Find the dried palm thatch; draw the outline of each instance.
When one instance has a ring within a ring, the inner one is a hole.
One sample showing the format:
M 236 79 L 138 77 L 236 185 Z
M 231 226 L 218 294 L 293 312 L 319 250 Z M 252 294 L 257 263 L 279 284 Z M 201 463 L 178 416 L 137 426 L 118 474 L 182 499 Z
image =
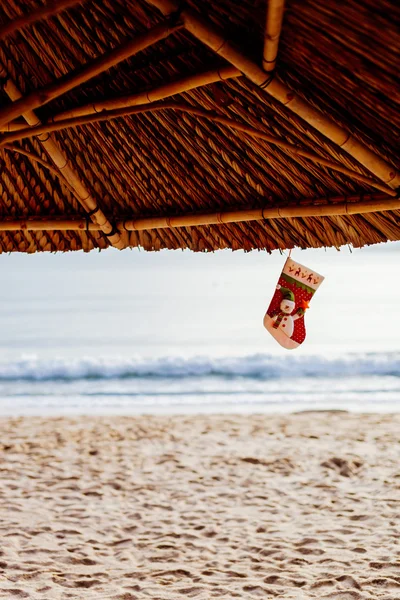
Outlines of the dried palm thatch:
M 178 1 L 172 0 L 8 0 L 0 5 L 0 251 L 48 251 L 141 246 L 148 250 L 179 248 L 210 251 L 221 248 L 266 249 L 370 244 L 400 238 L 400 176 L 398 169 L 400 130 L 400 90 L 397 75 L 400 58 L 400 5 L 394 1 L 347 0 L 343 2 L 307 0 Z

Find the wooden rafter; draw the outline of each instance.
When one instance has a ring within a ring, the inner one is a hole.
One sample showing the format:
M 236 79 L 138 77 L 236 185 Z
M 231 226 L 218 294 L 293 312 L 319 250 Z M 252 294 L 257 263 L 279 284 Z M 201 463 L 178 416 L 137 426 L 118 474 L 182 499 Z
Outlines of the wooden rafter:
M 151 29 L 98 58 L 79 69 L 60 78 L 52 83 L 25 96 L 0 109 L 0 127 L 4 126 L 9 122 L 27 112 L 44 105 L 65 93 L 84 83 L 137 53 L 152 45 L 181 28 L 181 25 L 173 24 L 167 20 Z
M 346 167 L 339 163 L 325 158 L 300 146 L 289 143 L 284 140 L 271 135 L 263 131 L 215 113 L 186 104 L 172 103 L 154 103 L 135 107 L 130 106 L 110 111 L 105 111 L 59 121 L 56 117 L 53 123 L 38 126 L 4 134 L 0 139 L 0 147 L 23 139 L 42 135 L 72 127 L 76 127 L 142 113 L 171 109 L 192 114 L 200 118 L 206 119 L 244 133 L 249 136 L 257 138 L 279 147 L 294 155 L 302 157 L 340 173 L 386 193 L 392 196 L 396 196 L 396 191 L 387 186 Z
M 97 201 L 82 182 L 79 176 L 73 168 L 66 155 L 54 139 L 50 135 L 39 136 L 37 138 L 50 157 L 61 174 L 61 177 L 66 179 L 69 185 L 74 191 L 74 196 L 84 209 L 90 215 L 92 220 L 107 237 L 110 243 L 114 246 L 120 249 L 126 247 L 120 234 L 110 222 L 98 205 Z M 22 95 L 14 82 L 10 77 L 4 66 L 0 62 L 0 75 L 5 81 L 4 86 L 4 90 L 12 100 L 17 101 Z M 33 126 L 42 124 L 36 114 L 32 111 L 28 111 L 24 113 L 24 117 L 28 124 Z
M 264 70 L 267 72 L 271 72 L 275 69 L 278 52 L 279 41 L 281 32 L 284 12 L 285 0 L 267 0 L 267 12 L 265 30 L 265 34 L 262 65 Z
M 67 9 L 83 2 L 85 0 L 53 0 L 44 5 L 39 7 L 28 14 L 19 17 L 12 20 L 0 27 L 0 40 L 20 29 L 33 24 L 38 21 L 44 19 L 54 16 Z
M 340 216 L 363 214 L 400 209 L 400 199 L 389 197 L 383 194 L 374 194 L 361 197 L 343 197 L 332 199 L 324 204 L 314 204 L 315 199 L 310 200 L 310 205 L 295 205 L 284 207 L 268 207 L 252 209 L 234 209 L 223 211 L 198 214 L 190 214 L 153 217 L 116 219 L 119 230 L 136 231 L 158 229 L 170 229 L 182 227 L 192 227 L 276 219 Z M 0 220 L 0 231 L 36 230 L 49 231 L 57 230 L 96 231 L 100 229 L 98 224 L 88 222 L 86 218 L 79 217 L 73 218 L 66 216 L 61 216 L 56 218 L 10 219 Z
M 378 178 L 392 188 L 397 189 L 400 185 L 400 173 L 392 166 L 358 140 L 347 130 L 336 123 L 313 106 L 276 78 L 266 74 L 264 70 L 227 39 L 226 35 L 209 21 L 199 17 L 194 11 L 185 8 L 181 11 L 181 6 L 177 0 L 145 0 L 150 4 L 155 6 L 166 16 L 173 13 L 178 14 L 186 29 L 200 41 L 237 68 L 252 81 L 293 112 L 302 118 L 310 125 L 352 156 Z

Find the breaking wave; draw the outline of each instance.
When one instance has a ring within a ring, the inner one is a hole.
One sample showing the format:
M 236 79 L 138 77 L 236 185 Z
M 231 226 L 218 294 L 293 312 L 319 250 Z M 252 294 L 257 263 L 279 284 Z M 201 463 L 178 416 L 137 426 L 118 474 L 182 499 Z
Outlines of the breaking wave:
M 91 379 L 166 378 L 173 379 L 204 377 L 249 378 L 260 380 L 306 378 L 324 377 L 331 378 L 367 375 L 400 377 L 400 352 L 389 353 L 351 353 L 340 356 L 324 357 L 316 355 L 295 357 L 286 355 L 257 354 L 237 357 L 213 357 L 201 356 L 188 358 L 178 357 L 147 358 L 95 357 L 41 359 L 35 356 L 24 356 L 17 360 L 0 363 L 0 381 L 67 381 Z

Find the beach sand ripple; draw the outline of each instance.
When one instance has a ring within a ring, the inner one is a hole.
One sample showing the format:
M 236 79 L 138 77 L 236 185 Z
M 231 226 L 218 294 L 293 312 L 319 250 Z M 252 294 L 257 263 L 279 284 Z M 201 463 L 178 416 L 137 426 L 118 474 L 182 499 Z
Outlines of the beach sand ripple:
M 2 434 L 0 440 L 0 598 L 41 600 L 92 599 L 133 600 L 265 598 L 347 600 L 400 600 L 400 415 L 358 415 L 339 412 L 313 412 L 283 416 L 174 416 L 47 418 L 1 418 Z

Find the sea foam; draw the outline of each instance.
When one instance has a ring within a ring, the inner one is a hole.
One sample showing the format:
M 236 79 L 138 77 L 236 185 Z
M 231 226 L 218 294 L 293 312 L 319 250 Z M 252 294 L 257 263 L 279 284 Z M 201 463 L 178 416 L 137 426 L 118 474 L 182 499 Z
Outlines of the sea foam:
M 325 357 L 319 356 L 304 356 L 260 354 L 232 357 L 195 356 L 190 358 L 176 357 L 145 358 L 137 357 L 93 357 L 44 359 L 36 356 L 24 356 L 17 360 L 0 362 L 0 381 L 49 381 L 93 379 L 162 378 L 189 378 L 202 377 L 251 378 L 261 380 L 285 378 L 346 377 L 367 375 L 372 376 L 400 376 L 400 352 L 388 353 L 350 353 L 346 355 Z

